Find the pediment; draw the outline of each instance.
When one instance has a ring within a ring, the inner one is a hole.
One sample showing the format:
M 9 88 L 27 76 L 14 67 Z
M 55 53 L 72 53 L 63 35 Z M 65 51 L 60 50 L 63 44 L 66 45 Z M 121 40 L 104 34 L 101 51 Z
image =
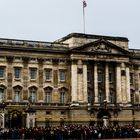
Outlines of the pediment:
M 72 51 L 87 52 L 100 53 L 104 53 L 119 54 L 127 54 L 130 52 L 112 43 L 102 39 L 103 40 L 98 40 L 84 45 L 73 49 Z

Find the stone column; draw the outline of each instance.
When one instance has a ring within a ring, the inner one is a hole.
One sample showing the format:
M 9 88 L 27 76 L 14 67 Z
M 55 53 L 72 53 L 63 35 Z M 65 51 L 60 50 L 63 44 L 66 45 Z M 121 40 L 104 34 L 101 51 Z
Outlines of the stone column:
M 98 103 L 98 76 L 97 67 L 97 63 L 95 61 L 94 66 L 94 93 L 95 97 L 94 102 L 97 103 Z
M 28 128 L 33 127 L 35 127 L 35 113 L 27 113 L 26 124 L 27 129 Z
M 130 88 L 130 76 L 129 67 L 127 65 L 126 70 L 126 88 L 127 98 L 127 102 L 130 103 L 131 101 Z
M 23 79 L 23 100 L 28 100 L 28 87 L 27 89 L 28 85 L 28 76 L 29 78 L 28 69 L 28 64 L 29 58 L 25 57 L 23 57 L 23 77 L 22 75 Z
M 84 83 L 83 78 L 83 65 L 82 60 L 78 60 L 77 71 L 77 90 L 78 102 L 83 102 L 84 95 L 83 94 L 83 81 Z
M 78 102 L 77 99 L 77 66 L 76 62 L 72 62 L 71 67 L 71 101 L 74 102 Z
M 121 103 L 122 102 L 121 89 L 121 69 L 120 64 L 117 64 L 116 67 L 116 96 L 117 100 L 116 98 L 117 103 Z
M 0 128 L 5 128 L 5 115 L 2 111 L 0 114 Z
M 83 88 L 84 102 L 87 103 L 88 102 L 87 99 L 88 99 L 87 90 L 87 66 L 86 62 L 84 62 L 83 67 Z
M 12 74 L 12 66 L 13 58 L 11 57 L 7 57 L 7 61 L 8 65 L 7 70 L 7 86 L 8 84 L 7 89 L 7 100 L 13 101 L 12 100 L 13 98 L 12 95 L 13 97 L 12 92 L 12 77 L 13 79 Z
M 39 102 L 43 102 L 43 59 L 38 59 L 39 66 L 38 71 L 39 69 L 39 75 L 38 79 L 39 77 L 38 81 L 39 85 L 38 94 L 38 100 Z
M 106 99 L 108 103 L 109 101 L 109 70 L 108 63 L 106 63 L 105 68 L 105 87 Z

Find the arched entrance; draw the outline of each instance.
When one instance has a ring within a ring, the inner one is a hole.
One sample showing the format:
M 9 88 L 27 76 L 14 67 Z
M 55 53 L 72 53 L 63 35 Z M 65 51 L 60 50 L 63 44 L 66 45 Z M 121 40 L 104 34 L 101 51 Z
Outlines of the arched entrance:
M 14 111 L 9 112 L 9 119 L 10 123 L 9 121 L 9 126 L 12 128 L 21 128 L 22 126 L 23 120 L 22 116 L 22 112 L 16 110 L 12 110 Z
M 109 121 L 111 117 L 111 116 L 108 110 L 104 109 L 105 110 L 100 110 L 98 114 L 97 113 L 98 125 L 101 126 L 105 126 L 105 127 L 109 126 Z

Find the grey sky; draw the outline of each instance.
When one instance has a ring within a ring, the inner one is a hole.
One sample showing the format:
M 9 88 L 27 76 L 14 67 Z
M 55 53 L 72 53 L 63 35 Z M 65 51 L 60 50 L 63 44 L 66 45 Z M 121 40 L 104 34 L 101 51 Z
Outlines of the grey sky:
M 82 4 L 82 0 L 0 0 L 0 38 L 7 38 L 22 39 L 33 40 L 48 41 L 53 41 L 73 32 L 78 32 L 83 33 Z M 129 47 L 132 48 L 140 49 L 140 40 L 139 42 L 140 34 L 140 0 L 87 0 L 87 7 L 85 8 L 86 28 L 86 34 L 94 34 L 114 36 L 120 36 L 127 37 L 130 41 Z

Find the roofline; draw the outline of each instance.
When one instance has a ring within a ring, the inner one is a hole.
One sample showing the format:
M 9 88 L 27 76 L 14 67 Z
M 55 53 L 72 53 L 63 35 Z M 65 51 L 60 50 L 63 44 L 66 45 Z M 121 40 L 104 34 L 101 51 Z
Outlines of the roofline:
M 108 40 L 123 41 L 128 42 L 129 41 L 127 37 L 116 37 L 118 36 L 114 37 L 116 36 L 111 36 L 97 35 L 88 34 L 78 33 L 72 33 L 70 34 L 66 35 L 68 36 L 63 37 L 60 39 L 56 40 L 56 42 L 62 42 L 70 38 L 75 37 L 80 38 L 78 37 L 82 38 L 95 39 L 104 39 Z

